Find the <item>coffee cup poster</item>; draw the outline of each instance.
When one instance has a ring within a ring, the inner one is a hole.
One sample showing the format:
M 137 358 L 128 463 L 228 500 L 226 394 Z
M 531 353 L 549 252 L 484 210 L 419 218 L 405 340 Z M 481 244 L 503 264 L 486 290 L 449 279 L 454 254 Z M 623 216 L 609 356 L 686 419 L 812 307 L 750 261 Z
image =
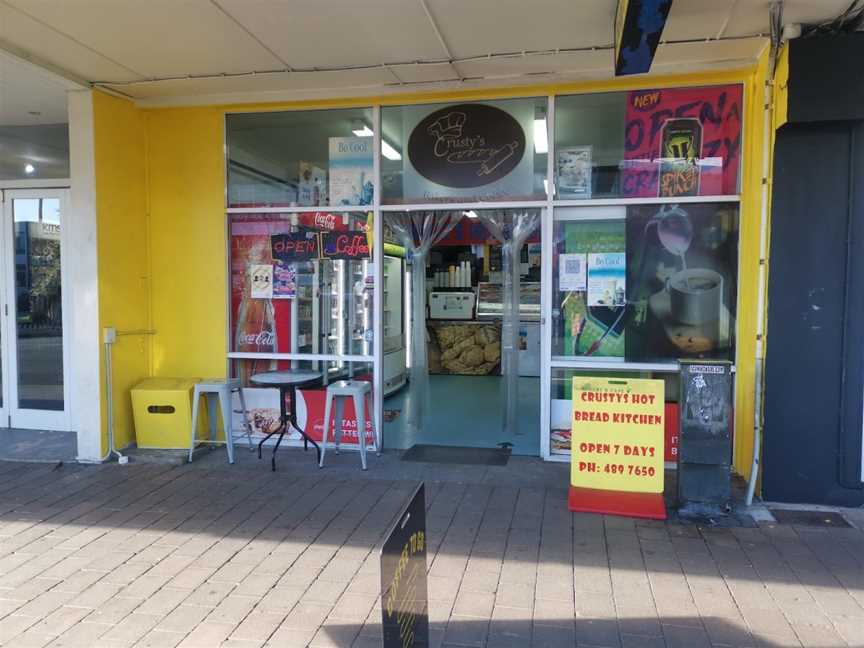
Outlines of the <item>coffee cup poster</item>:
M 738 211 L 736 205 L 725 203 L 680 204 L 629 206 L 626 221 L 627 261 L 626 277 L 628 309 L 625 355 L 628 360 L 637 361 L 687 358 L 732 359 L 736 298 L 738 246 Z
M 623 358 L 628 361 L 659 361 L 683 358 L 732 359 L 736 312 L 736 279 L 738 252 L 738 207 L 731 203 L 682 203 L 595 208 L 597 220 L 560 220 L 556 226 L 557 254 L 553 270 L 556 292 L 557 325 L 553 339 L 553 353 L 568 356 L 590 356 L 596 358 Z

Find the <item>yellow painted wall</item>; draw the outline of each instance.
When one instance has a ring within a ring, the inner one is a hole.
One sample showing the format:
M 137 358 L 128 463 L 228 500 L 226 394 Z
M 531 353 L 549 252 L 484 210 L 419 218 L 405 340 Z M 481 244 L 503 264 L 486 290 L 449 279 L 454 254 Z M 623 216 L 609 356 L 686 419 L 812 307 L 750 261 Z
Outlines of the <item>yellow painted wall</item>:
M 738 318 L 736 354 L 735 442 L 733 456 L 735 471 L 745 476 L 749 475 L 752 455 L 754 423 L 755 367 L 755 351 L 757 316 L 761 198 L 764 122 L 762 108 L 764 103 L 763 92 L 767 58 L 763 54 L 755 71 L 748 80 L 745 94 L 746 116 L 746 126 L 742 148 L 744 164 L 741 178 L 742 195 L 739 243 L 739 277 Z
M 152 284 L 151 301 L 153 327 L 156 331 L 153 341 L 152 374 L 164 377 L 224 377 L 226 368 L 226 283 L 227 271 L 224 199 L 223 112 L 214 108 L 147 110 L 149 203 Z
M 767 329 L 767 279 L 770 266 L 770 214 L 775 133 L 787 120 L 787 87 L 789 71 L 788 48 L 782 48 L 778 55 L 772 80 L 769 51 L 766 46 L 748 83 L 749 99 L 747 108 L 750 124 L 746 131 L 745 152 L 745 171 L 742 177 L 742 220 L 741 224 L 739 292 L 735 428 L 736 432 L 733 460 L 735 471 L 746 478 L 750 477 L 754 442 L 757 425 L 755 420 L 756 386 L 756 347 L 757 333 L 760 226 L 763 204 L 766 210 L 765 294 L 763 298 L 763 334 Z M 763 343 L 762 358 L 767 354 L 767 337 Z M 771 88 L 767 104 L 765 92 L 767 84 Z
M 774 122 L 774 128 L 778 129 L 786 123 L 788 118 L 788 93 L 789 71 L 789 46 L 783 46 L 778 56 L 775 75 Z
M 435 93 L 257 105 L 172 108 L 140 110 L 146 129 L 146 180 L 149 217 L 146 228 L 148 233 L 150 290 L 141 292 L 149 297 L 150 324 L 154 328 L 149 373 L 156 376 L 213 377 L 225 376 L 227 293 L 224 156 L 224 115 L 231 110 L 274 110 L 430 102 L 607 91 L 639 88 L 734 83 L 745 84 L 745 125 L 743 151 L 738 342 L 736 396 L 736 436 L 734 459 L 736 472 L 748 475 L 753 436 L 754 358 L 761 194 L 763 115 L 762 91 L 767 72 L 767 52 L 755 68 L 687 75 L 592 82 L 564 85 L 509 88 L 448 93 Z M 106 272 L 100 258 L 100 274 Z
M 113 97 L 101 92 L 94 92 L 93 96 L 99 304 L 100 328 L 111 326 L 123 330 L 145 329 L 148 325 L 148 291 L 145 163 L 146 157 L 146 140 L 144 114 L 129 101 Z M 143 336 L 120 338 L 112 350 L 114 421 L 116 446 L 121 449 L 134 440 L 130 393 L 130 387 L 148 375 L 148 339 Z M 102 401 L 102 452 L 107 451 L 107 427 L 106 402 Z M 103 350 L 100 354 L 101 380 L 105 383 Z

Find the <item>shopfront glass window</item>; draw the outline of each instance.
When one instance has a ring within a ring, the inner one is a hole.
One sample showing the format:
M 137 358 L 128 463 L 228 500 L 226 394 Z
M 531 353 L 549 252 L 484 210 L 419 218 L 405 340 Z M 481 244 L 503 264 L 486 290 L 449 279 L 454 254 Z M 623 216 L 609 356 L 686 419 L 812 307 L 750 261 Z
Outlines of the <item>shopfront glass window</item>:
M 228 207 L 372 205 L 374 188 L 372 108 L 232 114 L 226 116 Z
M 383 203 L 388 204 L 545 199 L 547 172 L 547 101 L 544 97 L 464 103 L 393 106 L 382 108 L 382 140 L 381 162 Z
M 550 389 L 551 394 L 550 415 L 550 453 L 555 454 L 568 454 L 571 449 L 571 436 L 573 413 L 573 378 L 607 378 L 623 380 L 630 379 L 646 379 L 663 380 L 664 386 L 665 462 L 673 462 L 677 461 L 680 378 L 677 372 L 664 373 L 645 371 L 598 371 L 586 369 L 555 368 L 551 369 Z
M 342 213 L 311 212 L 286 214 L 232 214 L 230 218 L 231 268 L 231 351 L 264 354 L 283 353 L 348 356 L 371 356 L 373 349 L 373 314 L 374 272 L 367 230 L 368 214 L 361 212 Z M 251 371 L 275 367 L 274 362 L 263 358 Z M 340 360 L 332 371 L 335 377 L 345 367 L 346 362 Z
M 734 203 L 675 204 L 557 208 L 554 217 L 554 238 L 552 304 L 552 360 L 619 360 L 623 362 L 673 362 L 683 358 L 734 360 L 738 253 L 738 205 Z
M 636 90 L 625 92 L 563 96 L 556 98 L 555 111 L 556 126 L 555 165 L 556 199 L 622 198 L 735 195 L 739 193 L 743 91 L 740 85 L 702 87 Z

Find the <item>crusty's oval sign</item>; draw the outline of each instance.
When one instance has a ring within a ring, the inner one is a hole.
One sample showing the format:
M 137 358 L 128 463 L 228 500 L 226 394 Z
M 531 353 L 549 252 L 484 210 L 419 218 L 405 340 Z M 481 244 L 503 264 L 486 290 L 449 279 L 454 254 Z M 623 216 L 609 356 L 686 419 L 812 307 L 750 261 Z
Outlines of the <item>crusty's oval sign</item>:
M 409 159 L 417 172 L 427 179 L 440 185 L 456 188 L 467 188 L 483 186 L 501 179 L 511 172 L 519 163 L 525 154 L 526 140 L 522 127 L 514 117 L 502 109 L 484 104 L 471 103 L 450 106 L 436 111 L 424 118 L 412 131 L 408 144 Z

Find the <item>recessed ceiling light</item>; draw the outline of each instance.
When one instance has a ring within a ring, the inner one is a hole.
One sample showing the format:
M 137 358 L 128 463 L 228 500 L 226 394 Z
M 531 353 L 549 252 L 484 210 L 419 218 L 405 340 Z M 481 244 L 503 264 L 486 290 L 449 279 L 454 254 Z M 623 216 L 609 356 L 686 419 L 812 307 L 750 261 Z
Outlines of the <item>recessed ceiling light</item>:
M 35 168 L 31 163 L 30 165 L 29 163 L 25 165 L 24 170 L 27 175 L 32 174 L 35 172 Z
M 390 160 L 395 160 L 393 161 L 401 160 L 402 158 L 401 154 L 391 145 L 383 139 L 381 141 L 381 152 L 383 156 Z
M 545 117 L 534 120 L 533 128 L 534 134 L 534 142 L 535 152 L 538 154 L 544 154 L 548 152 L 547 123 Z

